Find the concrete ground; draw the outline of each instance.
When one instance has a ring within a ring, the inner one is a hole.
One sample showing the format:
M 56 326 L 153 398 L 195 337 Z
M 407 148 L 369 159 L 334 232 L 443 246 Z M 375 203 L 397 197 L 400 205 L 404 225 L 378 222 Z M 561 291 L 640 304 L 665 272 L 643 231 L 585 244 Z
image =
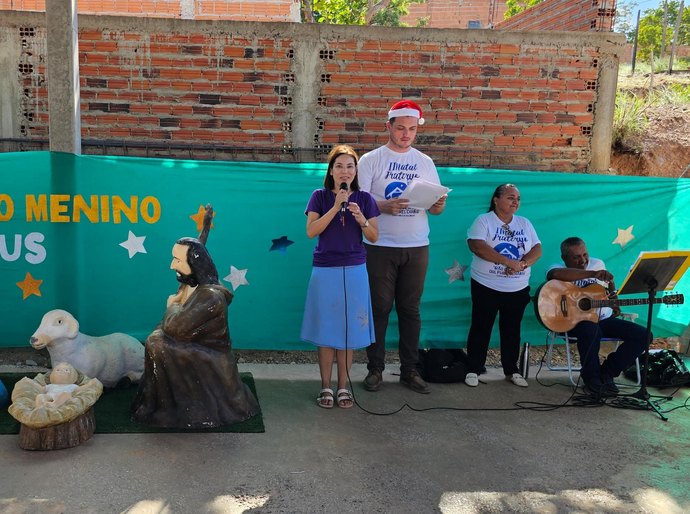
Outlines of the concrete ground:
M 500 369 L 490 368 L 485 383 L 473 389 L 461 384 L 432 384 L 430 395 L 419 395 L 399 385 L 395 369 L 386 369 L 384 386 L 378 393 L 365 392 L 360 383 L 366 372 L 364 365 L 355 365 L 351 374 L 356 398 L 362 408 L 322 410 L 314 402 L 320 387 L 316 365 L 242 364 L 240 370 L 253 372 L 267 430 L 261 434 L 98 434 L 77 448 L 47 452 L 21 451 L 16 435 L 0 435 L 0 513 L 214 513 L 510 513 L 690 513 L 690 417 L 687 407 L 672 411 L 664 423 L 654 412 L 607 407 L 566 407 L 537 411 L 516 408 L 516 403 L 562 405 L 572 396 L 566 385 L 540 386 L 534 379 L 536 368 L 531 369 L 529 389 L 521 389 L 503 380 Z M 567 384 L 566 374 L 540 371 L 539 380 L 548 384 Z M 689 400 L 687 387 L 678 392 L 664 410 Z

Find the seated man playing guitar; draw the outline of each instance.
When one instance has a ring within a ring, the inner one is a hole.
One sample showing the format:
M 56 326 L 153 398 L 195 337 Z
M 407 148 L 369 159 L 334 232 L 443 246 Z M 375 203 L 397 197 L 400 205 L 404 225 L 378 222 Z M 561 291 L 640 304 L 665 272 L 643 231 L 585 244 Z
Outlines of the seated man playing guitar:
M 620 312 L 615 293 L 615 287 L 612 274 L 606 270 L 604 262 L 595 258 L 590 258 L 584 241 L 577 237 L 569 237 L 561 243 L 561 255 L 565 267 L 558 264 L 551 267 L 547 274 L 547 280 L 558 280 L 571 282 L 582 289 L 595 283 L 607 288 L 611 307 L 599 307 L 598 312 L 598 322 L 583 318 L 574 327 L 567 330 L 569 335 L 577 338 L 577 345 L 581 363 L 581 377 L 589 393 L 597 397 L 608 396 L 615 396 L 619 391 L 613 379 L 634 363 L 635 359 L 642 354 L 648 344 L 647 331 L 643 326 L 617 318 Z M 599 357 L 600 341 L 602 337 L 620 339 L 623 343 L 600 364 Z

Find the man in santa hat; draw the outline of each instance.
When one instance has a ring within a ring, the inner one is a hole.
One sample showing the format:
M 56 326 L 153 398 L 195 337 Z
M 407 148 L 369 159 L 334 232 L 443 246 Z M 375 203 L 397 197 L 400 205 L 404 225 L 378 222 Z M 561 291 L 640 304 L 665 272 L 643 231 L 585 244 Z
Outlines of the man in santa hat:
M 419 127 L 425 123 L 420 106 L 411 100 L 403 100 L 393 105 L 388 114 L 386 125 L 389 135 L 389 143 L 361 156 L 358 172 L 360 188 L 373 196 L 381 212 L 378 218 L 379 238 L 375 243 L 364 240 L 367 251 L 367 268 L 370 284 L 376 341 L 367 348 L 368 374 L 363 383 L 367 391 L 377 391 L 382 383 L 385 355 L 385 336 L 390 313 L 394 303 L 398 317 L 400 369 L 400 383 L 419 393 L 429 393 L 428 386 L 417 371 L 419 338 L 421 329 L 420 304 L 428 263 L 429 228 L 427 210 L 410 207 L 409 200 L 398 198 L 414 178 L 440 184 L 437 170 L 431 158 L 412 147 Z M 440 214 L 445 208 L 445 195 L 428 209 L 429 214 Z

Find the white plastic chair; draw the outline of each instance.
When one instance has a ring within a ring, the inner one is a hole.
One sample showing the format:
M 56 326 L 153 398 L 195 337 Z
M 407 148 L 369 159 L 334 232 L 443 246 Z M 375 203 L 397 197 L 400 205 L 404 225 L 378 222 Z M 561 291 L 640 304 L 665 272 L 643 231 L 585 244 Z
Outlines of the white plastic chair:
M 581 371 L 581 367 L 573 364 L 573 359 L 570 349 L 570 343 L 577 343 L 577 338 L 568 334 L 567 332 L 561 333 L 552 331 L 548 331 L 546 336 L 547 344 L 547 353 L 545 363 L 548 369 L 552 371 L 567 371 L 571 383 L 577 387 L 578 381 L 574 378 L 573 373 Z M 564 343 L 566 358 L 566 362 L 565 366 L 555 365 L 553 362 L 553 357 L 554 347 L 560 339 Z M 639 358 L 635 360 L 637 381 L 635 385 L 641 385 L 641 374 Z M 639 316 L 634 313 L 622 313 L 621 318 L 629 321 L 633 321 Z M 600 342 L 616 342 L 616 350 L 622 341 L 615 338 L 602 338 Z

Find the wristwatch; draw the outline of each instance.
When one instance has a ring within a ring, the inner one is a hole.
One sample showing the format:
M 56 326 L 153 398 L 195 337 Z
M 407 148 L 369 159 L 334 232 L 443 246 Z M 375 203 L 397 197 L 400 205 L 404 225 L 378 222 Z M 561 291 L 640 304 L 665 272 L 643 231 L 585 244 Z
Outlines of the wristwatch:
M 370 224 L 368 219 L 367 218 L 362 226 L 362 228 L 365 228 L 369 226 Z

